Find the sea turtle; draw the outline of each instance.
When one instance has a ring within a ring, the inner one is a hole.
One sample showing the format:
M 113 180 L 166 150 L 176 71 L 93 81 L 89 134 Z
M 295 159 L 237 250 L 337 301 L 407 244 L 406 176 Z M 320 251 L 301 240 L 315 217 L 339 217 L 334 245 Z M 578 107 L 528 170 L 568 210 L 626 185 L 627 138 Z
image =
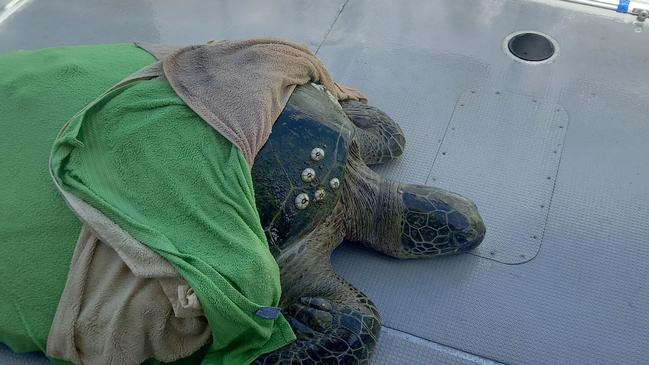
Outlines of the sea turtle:
M 297 87 L 274 125 L 269 139 L 257 155 L 252 168 L 256 205 L 272 253 L 280 268 L 282 289 L 281 308 L 297 336 L 297 341 L 257 359 L 256 363 L 345 364 L 366 362 L 376 342 L 380 326 L 380 315 L 370 299 L 335 274 L 330 265 L 330 255 L 343 239 L 360 243 L 391 256 L 401 258 L 425 257 L 467 251 L 481 242 L 485 229 L 474 204 L 458 195 L 434 188 L 400 183 L 384 179 L 366 166 L 382 163 L 401 155 L 405 142 L 403 133 L 393 121 L 377 109 L 355 101 L 338 102 L 320 86 L 306 84 Z M 20 281 L 31 288 L 22 296 L 8 295 L 14 302 L 33 301 L 34 295 L 41 296 L 44 304 L 26 306 L 32 332 L 21 314 L 8 328 L 0 328 L 0 337 L 15 330 L 17 349 L 42 350 L 47 343 L 52 317 L 65 283 L 72 254 L 72 244 L 79 235 L 79 221 L 56 194 L 46 167 L 52 140 L 64 121 L 117 80 L 152 61 L 144 56 L 136 62 L 130 59 L 129 45 L 123 44 L 101 51 L 101 46 L 18 53 L 0 60 L 2 65 L 14 65 L 16 57 L 26 63 L 9 73 L 2 73 L 0 94 L 10 102 L 0 103 L 10 114 L 0 117 L 6 136 L 3 152 L 21 165 L 7 165 L 4 197 L 15 193 L 13 210 L 6 209 L 0 237 L 3 244 L 0 265 L 17 282 L 15 272 L 32 279 Z M 107 145 L 127 152 L 145 150 L 137 139 L 125 135 L 124 148 Z M 4 265 L 8 258 L 25 258 L 26 265 Z M 11 301 L 1 309 L 17 313 Z M 23 292 L 21 286 L 9 293 Z M 75 138 L 75 147 L 84 144 Z M 170 156 L 183 156 L 171 150 Z
M 474 203 L 464 197 L 438 188 L 403 183 L 384 179 L 367 166 L 383 163 L 401 155 L 405 144 L 404 136 L 398 125 L 379 109 L 356 101 L 338 102 L 319 85 L 307 84 L 296 88 L 272 130 L 272 134 L 255 159 L 252 172 L 257 207 L 271 250 L 280 268 L 283 294 L 281 306 L 297 337 L 297 341 L 257 359 L 256 364 L 349 364 L 366 363 L 377 340 L 380 328 L 380 315 L 371 300 L 335 273 L 330 265 L 330 255 L 343 240 L 357 242 L 395 258 L 429 257 L 464 252 L 478 246 L 485 235 L 485 227 Z

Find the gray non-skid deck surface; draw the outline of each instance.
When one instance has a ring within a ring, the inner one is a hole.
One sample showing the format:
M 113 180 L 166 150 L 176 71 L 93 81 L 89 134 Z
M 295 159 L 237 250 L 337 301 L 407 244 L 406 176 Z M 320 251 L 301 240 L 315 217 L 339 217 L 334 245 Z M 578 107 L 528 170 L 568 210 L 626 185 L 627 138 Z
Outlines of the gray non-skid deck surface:
M 518 364 L 647 363 L 649 355 L 649 89 L 645 72 L 649 67 L 649 24 L 643 31 L 614 13 L 579 11 L 579 7 L 515 0 L 398 2 L 386 0 L 244 2 L 170 1 L 128 3 L 49 1 L 34 0 L 0 26 L 0 51 L 70 44 L 140 40 L 183 43 L 215 38 L 284 37 L 308 44 L 322 58 L 337 80 L 363 90 L 373 102 L 401 123 L 409 143 L 402 159 L 377 169 L 386 176 L 410 182 L 441 186 L 475 199 L 489 228 L 485 243 L 473 254 L 435 260 L 399 261 L 347 244 L 333 254 L 336 270 L 372 297 L 382 312 L 385 326 L 373 364 L 479 364 L 495 362 Z M 501 49 L 506 35 L 519 30 L 539 30 L 558 40 L 560 55 L 550 64 L 532 66 L 513 61 Z M 15 358 L 0 346 L 0 362 L 15 362 Z

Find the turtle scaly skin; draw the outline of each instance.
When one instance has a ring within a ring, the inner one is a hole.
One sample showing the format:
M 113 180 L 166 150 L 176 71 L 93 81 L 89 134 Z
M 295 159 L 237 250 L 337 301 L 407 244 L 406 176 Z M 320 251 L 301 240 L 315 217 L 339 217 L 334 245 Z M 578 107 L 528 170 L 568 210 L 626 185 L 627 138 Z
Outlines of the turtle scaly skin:
M 397 124 L 379 110 L 361 103 L 348 101 L 337 104 L 326 91 L 312 85 L 304 85 L 296 88 L 285 108 L 273 127 L 271 136 L 257 156 L 252 171 L 257 207 L 272 252 L 280 268 L 282 291 L 281 308 L 298 338 L 295 342 L 257 359 L 256 364 L 366 364 L 379 337 L 380 315 L 371 300 L 336 274 L 331 267 L 330 258 L 333 251 L 344 239 L 359 243 L 391 256 L 399 258 L 421 258 L 465 252 L 477 246 L 484 239 L 485 227 L 474 204 L 464 197 L 441 189 L 386 180 L 371 170 L 366 165 L 382 163 L 400 156 L 405 145 L 403 134 Z M 325 155 L 311 158 L 317 148 Z

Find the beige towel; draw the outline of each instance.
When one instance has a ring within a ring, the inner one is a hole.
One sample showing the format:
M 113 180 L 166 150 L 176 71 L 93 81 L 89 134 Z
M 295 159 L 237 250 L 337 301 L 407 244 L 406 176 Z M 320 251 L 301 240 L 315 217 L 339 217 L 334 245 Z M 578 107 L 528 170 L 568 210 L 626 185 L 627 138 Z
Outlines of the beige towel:
M 321 62 L 304 46 L 277 39 L 254 39 L 242 41 L 224 41 L 182 48 L 172 53 L 169 46 L 137 44 L 163 60 L 164 75 L 180 98 L 204 120 L 240 149 L 251 166 L 256 155 L 268 139 L 275 121 L 279 117 L 295 87 L 310 82 L 321 84 L 339 100 L 350 99 L 368 101 L 359 91 L 335 83 Z
M 207 343 L 211 336 L 211 330 L 196 296 L 190 286 L 166 260 L 144 245 L 138 242 L 97 210 L 68 193 L 62 192 L 71 207 L 85 222 L 76 246 L 66 284 L 57 309 L 48 338 L 47 347 L 48 356 L 69 361 L 79 365 L 86 364 L 139 364 L 150 358 L 170 362 L 190 355 Z

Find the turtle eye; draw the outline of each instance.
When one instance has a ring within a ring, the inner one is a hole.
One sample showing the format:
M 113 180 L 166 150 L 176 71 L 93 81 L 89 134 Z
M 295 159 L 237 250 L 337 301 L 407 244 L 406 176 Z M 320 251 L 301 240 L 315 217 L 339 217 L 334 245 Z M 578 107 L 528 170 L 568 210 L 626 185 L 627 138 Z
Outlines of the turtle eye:
M 298 194 L 295 200 L 295 204 L 296 208 L 302 210 L 307 208 L 309 204 L 309 196 L 305 193 L 302 193 Z

